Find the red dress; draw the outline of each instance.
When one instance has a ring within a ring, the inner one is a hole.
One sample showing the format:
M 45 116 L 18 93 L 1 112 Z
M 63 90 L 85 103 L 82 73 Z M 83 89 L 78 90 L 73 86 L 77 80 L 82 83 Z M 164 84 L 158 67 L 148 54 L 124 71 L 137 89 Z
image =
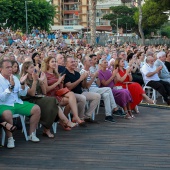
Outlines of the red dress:
M 45 73 L 47 78 L 47 82 L 48 86 L 50 86 L 57 82 L 58 81 L 57 77 L 53 74 L 51 74 L 47 72 Z M 56 91 L 62 88 L 62 86 L 61 88 L 59 84 L 58 86 L 57 86 L 53 89 L 48 92 L 47 95 L 48 96 L 56 97 L 56 99 L 60 102 L 61 101 L 63 97 L 60 96 L 60 97 L 56 95 Z
M 135 106 L 139 104 L 142 100 L 143 99 L 142 94 L 144 94 L 145 93 L 140 85 L 140 84 L 134 82 L 130 82 L 130 77 L 128 76 L 130 75 L 128 75 L 123 82 L 118 82 L 117 81 L 116 86 L 121 86 L 126 89 L 126 88 L 130 91 L 133 101 L 131 104 L 131 109 L 135 109 Z M 119 70 L 118 72 L 121 77 L 122 77 L 126 74 L 126 70 L 124 69 L 123 71 Z M 129 82 L 128 84 L 124 83 L 126 82 Z

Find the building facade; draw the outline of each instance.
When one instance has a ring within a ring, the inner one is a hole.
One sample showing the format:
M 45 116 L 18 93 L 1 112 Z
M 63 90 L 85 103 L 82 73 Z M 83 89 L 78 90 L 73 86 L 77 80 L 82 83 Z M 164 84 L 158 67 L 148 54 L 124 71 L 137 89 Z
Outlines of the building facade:
M 88 30 L 89 29 L 90 11 L 89 4 L 89 0 L 53 0 L 52 3 L 57 6 L 57 14 L 55 19 L 54 20 L 54 26 L 52 26 L 52 29 L 59 29 L 63 32 L 74 32 L 82 30 L 83 28 Z M 99 31 L 111 31 L 112 29 L 110 25 L 110 21 L 106 20 L 103 20 L 102 17 L 106 14 L 112 13 L 111 12 L 110 8 L 111 6 L 115 6 L 124 5 L 131 6 L 134 1 L 132 0 L 101 0 L 103 1 L 98 1 L 96 8 L 96 29 Z
M 55 27 L 61 30 L 62 31 L 77 31 L 82 29 L 83 28 L 87 27 L 89 20 L 88 22 L 89 1 L 87 0 L 53 0 L 53 4 L 57 6 L 58 13 L 57 14 L 55 19 L 54 20 L 54 25 L 56 26 L 52 27 L 55 29 Z

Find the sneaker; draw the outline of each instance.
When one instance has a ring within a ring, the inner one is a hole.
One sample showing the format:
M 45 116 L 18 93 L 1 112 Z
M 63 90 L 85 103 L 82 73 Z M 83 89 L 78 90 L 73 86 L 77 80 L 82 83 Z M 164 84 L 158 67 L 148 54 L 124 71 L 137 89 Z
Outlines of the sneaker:
M 127 115 L 123 112 L 121 112 L 123 111 L 118 109 L 117 111 L 113 111 L 113 115 L 115 116 L 124 117 Z
M 14 137 L 9 137 L 8 139 L 7 148 L 10 148 L 11 149 L 15 147 L 14 141 L 16 141 L 12 138 Z
M 106 123 L 107 122 L 115 123 L 116 122 L 113 118 L 112 116 L 106 116 L 105 119 Z
M 28 135 L 28 140 L 32 141 L 33 142 L 39 142 L 40 141 L 39 138 L 37 138 L 34 132 L 29 136 Z

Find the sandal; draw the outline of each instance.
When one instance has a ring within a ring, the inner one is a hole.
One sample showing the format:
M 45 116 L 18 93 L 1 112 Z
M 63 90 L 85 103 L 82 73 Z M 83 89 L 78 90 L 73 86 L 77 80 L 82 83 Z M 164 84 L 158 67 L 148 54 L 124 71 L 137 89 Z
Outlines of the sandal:
M 54 136 L 50 131 L 46 131 L 46 133 L 44 130 L 42 135 L 47 137 L 50 138 L 54 138 Z
M 149 98 L 148 99 L 147 97 L 146 102 L 148 105 L 151 104 L 156 104 L 156 101 L 153 100 Z
M 66 125 L 62 124 L 64 123 L 59 122 L 59 123 L 65 131 L 70 131 L 72 129 Z
M 135 118 L 135 116 L 133 115 L 131 110 L 128 110 L 129 114 L 131 117 L 131 118 Z
M 84 120 L 80 120 L 80 122 L 76 122 L 78 121 L 72 119 L 73 124 L 74 123 L 79 123 L 77 124 L 81 127 L 87 127 L 87 126 Z
M 130 119 L 133 118 L 129 115 L 128 111 L 125 111 L 125 113 L 126 113 L 124 118 L 126 119 Z
M 11 123 L 6 122 L 4 126 L 3 126 L 1 122 L 1 125 L 4 129 L 9 131 L 9 132 L 13 133 L 17 128 L 16 126 L 9 124 Z M 10 127 L 11 125 L 11 127 L 8 128 L 7 125 L 8 123 Z
M 68 122 L 66 124 L 67 127 L 72 128 L 78 125 L 76 124 L 78 123 L 74 123 L 68 120 Z M 71 125 L 68 124 L 71 123 Z

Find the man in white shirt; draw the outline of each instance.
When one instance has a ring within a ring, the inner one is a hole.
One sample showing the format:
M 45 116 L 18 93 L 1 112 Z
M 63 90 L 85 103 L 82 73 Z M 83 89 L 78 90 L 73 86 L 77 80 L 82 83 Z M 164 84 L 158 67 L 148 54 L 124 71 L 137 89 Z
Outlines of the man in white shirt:
M 152 56 L 148 56 L 146 60 L 146 62 L 141 69 L 141 70 L 143 77 L 144 81 L 146 85 L 151 87 L 157 91 L 163 96 L 164 100 L 165 101 L 166 101 L 169 106 L 170 104 L 170 87 L 169 83 L 161 80 L 160 79 L 158 75 L 159 75 L 161 70 L 162 70 L 162 66 L 160 66 L 156 68 L 154 64 L 154 58 Z
M 167 68 L 165 64 L 166 58 L 166 53 L 163 51 L 162 51 L 157 54 L 157 59 L 154 64 L 156 67 L 157 68 L 160 66 L 162 66 L 162 68 L 159 75 L 160 79 L 162 80 L 170 83 L 170 73 Z
M 34 142 L 39 142 L 39 139 L 36 137 L 35 132 L 38 123 L 40 118 L 40 110 L 39 106 L 33 104 L 28 102 L 24 102 L 17 96 L 26 96 L 28 88 L 29 87 L 25 85 L 25 81 L 27 77 L 27 75 L 21 77 L 20 81 L 19 82 L 18 78 L 12 75 L 12 65 L 10 60 L 4 60 L 0 61 L 0 67 L 1 71 L 0 78 L 0 116 L 2 116 L 3 118 L 3 114 L 7 111 L 9 111 L 13 114 L 19 114 L 27 116 L 31 116 L 30 119 L 30 129 L 29 134 L 30 132 L 29 140 L 33 141 Z M 8 131 L 6 131 L 8 138 L 8 142 L 7 147 L 9 148 L 13 148 L 15 147 L 14 140 L 11 133 Z M 4 120 L 8 121 L 4 116 Z M 11 124 L 13 124 L 12 119 L 10 123 Z

